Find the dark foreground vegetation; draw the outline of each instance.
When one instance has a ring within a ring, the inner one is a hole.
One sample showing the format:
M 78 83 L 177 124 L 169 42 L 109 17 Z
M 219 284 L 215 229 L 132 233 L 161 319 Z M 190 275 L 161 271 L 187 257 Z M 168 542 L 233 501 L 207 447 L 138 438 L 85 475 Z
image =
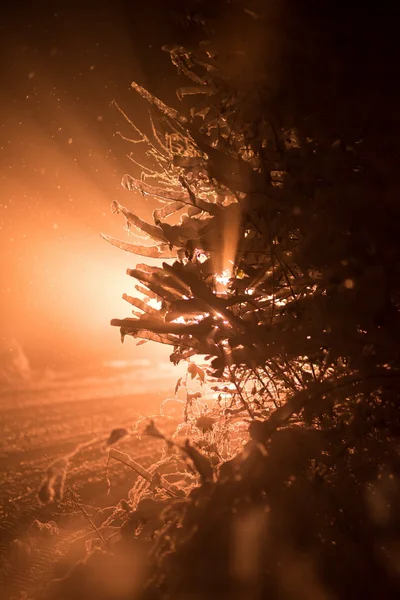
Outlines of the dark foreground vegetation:
M 113 324 L 121 328 L 121 335 L 171 345 L 172 362 L 188 361 L 188 379 L 177 383 L 177 395 L 187 386 L 181 435 L 170 438 L 151 423 L 146 430 L 166 445 L 164 465 L 183 473 L 183 484 L 166 490 L 155 468 L 150 483 L 121 502 L 122 524 L 119 536 L 94 552 L 50 589 L 54 598 L 140 599 L 297 599 L 396 598 L 400 592 L 399 305 L 400 224 L 398 158 L 398 92 L 395 77 L 393 16 L 380 9 L 308 2 L 228 3 L 229 13 L 206 23 L 205 41 L 194 48 L 166 47 L 182 78 L 180 111 L 173 110 L 136 84 L 131 84 L 150 105 L 150 127 L 125 134 L 139 143 L 155 165 L 136 177 L 125 174 L 123 185 L 160 201 L 151 224 L 114 201 L 112 209 L 151 240 L 151 247 L 107 239 L 131 253 L 161 259 L 159 266 L 138 265 L 127 273 L 137 280 L 142 299 L 125 296 L 137 313 Z M 206 406 L 188 387 L 191 380 L 207 381 L 214 389 L 216 402 Z

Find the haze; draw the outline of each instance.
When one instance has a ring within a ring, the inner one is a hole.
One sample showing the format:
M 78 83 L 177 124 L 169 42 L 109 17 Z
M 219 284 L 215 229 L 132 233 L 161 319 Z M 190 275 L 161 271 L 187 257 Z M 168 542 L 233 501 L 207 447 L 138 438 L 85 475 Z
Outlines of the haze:
M 165 19 L 158 2 L 137 14 L 123 2 L 101 3 L 94 11 L 85 5 L 50 3 L 40 6 L 21 2 L 14 8 L 9 8 L 1 23 L 0 168 L 0 233 L 1 255 L 0 306 L 1 357 L 5 360 L 12 339 L 16 340 L 34 368 L 59 369 L 71 365 L 150 356 L 166 357 L 167 353 L 152 345 L 137 348 L 131 339 L 128 347 L 121 345 L 118 332 L 109 326 L 110 318 L 127 316 L 130 308 L 120 299 L 123 292 L 132 293 L 134 284 L 125 274 L 126 269 L 141 260 L 112 247 L 100 238 L 101 231 L 126 239 L 123 220 L 109 212 L 112 199 L 134 206 L 141 216 L 148 217 L 154 207 L 146 200 L 125 191 L 119 184 L 125 172 L 139 173 L 126 154 L 135 148 L 114 135 L 119 129 L 130 135 L 129 127 L 110 103 L 115 99 L 136 123 L 147 122 L 147 109 L 129 88 L 133 79 L 161 94 L 167 90 L 167 76 L 174 76 L 166 55 L 159 49 L 174 33 L 164 27 Z

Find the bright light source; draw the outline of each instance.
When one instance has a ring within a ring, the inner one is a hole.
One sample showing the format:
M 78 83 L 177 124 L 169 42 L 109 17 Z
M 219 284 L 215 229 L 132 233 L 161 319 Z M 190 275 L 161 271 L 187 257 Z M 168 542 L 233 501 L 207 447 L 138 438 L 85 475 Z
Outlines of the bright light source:
M 229 269 L 225 269 L 221 274 L 217 274 L 215 278 L 217 282 L 226 287 L 231 277 L 231 272 Z
M 162 307 L 162 301 L 160 301 L 154 298 L 152 298 L 147 302 L 148 306 L 157 310 L 160 310 Z
M 184 317 L 180 316 L 170 322 L 180 324 L 186 324 L 186 321 Z
M 201 263 L 204 263 L 208 258 L 208 257 L 205 253 L 199 252 L 196 255 L 197 260 Z

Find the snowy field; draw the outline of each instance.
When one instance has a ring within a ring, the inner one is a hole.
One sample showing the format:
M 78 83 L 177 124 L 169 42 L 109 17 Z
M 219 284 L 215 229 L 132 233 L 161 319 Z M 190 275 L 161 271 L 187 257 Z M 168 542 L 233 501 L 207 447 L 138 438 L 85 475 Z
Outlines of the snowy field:
M 2 562 L 0 569 L 0 598 L 5 600 L 23 589 L 29 592 L 40 584 L 47 570 L 51 568 L 56 554 L 62 552 L 60 544 L 69 535 L 87 525 L 67 492 L 62 503 L 40 506 L 37 493 L 48 463 L 74 450 L 77 445 L 93 440 L 91 444 L 72 459 L 67 481 L 92 516 L 100 509 L 115 503 L 126 494 L 135 481 L 135 473 L 118 463 L 110 464 L 106 473 L 107 454 L 104 448 L 104 441 L 113 429 L 119 427 L 130 428 L 140 417 L 159 413 L 161 403 L 173 393 L 175 382 L 181 372 L 170 365 L 161 364 L 156 368 L 144 361 L 138 364 L 106 363 L 98 374 L 39 378 L 3 390 L 0 396 L 0 553 Z M 127 452 L 145 467 L 150 466 L 160 453 L 160 441 L 149 438 L 138 439 L 133 436 L 119 442 L 119 449 Z M 59 529 L 49 544 L 48 530 L 43 530 L 36 520 L 45 523 L 52 519 Z M 111 483 L 111 494 L 108 489 L 107 475 Z

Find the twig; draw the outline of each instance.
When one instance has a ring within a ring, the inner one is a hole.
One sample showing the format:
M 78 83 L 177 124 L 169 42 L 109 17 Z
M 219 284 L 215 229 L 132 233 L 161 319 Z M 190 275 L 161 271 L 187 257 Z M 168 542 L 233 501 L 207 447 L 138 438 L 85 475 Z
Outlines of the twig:
M 77 495 L 71 488 L 64 480 L 64 486 L 70 494 L 74 503 L 81 512 L 104 546 L 107 548 L 107 542 L 97 527 L 84 507 L 79 501 Z M 50 460 L 46 453 L 42 452 L 47 461 L 51 464 Z
M 143 478 L 150 482 L 154 479 L 151 473 L 144 468 L 138 463 L 131 458 L 128 454 L 124 453 L 113 448 L 109 450 L 109 457 L 114 459 L 129 467 L 137 473 Z M 185 495 L 178 490 L 177 490 L 162 477 L 161 476 L 158 483 L 159 487 L 163 488 L 170 496 L 175 497 L 182 497 Z
M 357 389 L 357 386 L 363 386 L 369 384 L 382 385 L 391 383 L 397 386 L 400 379 L 400 370 L 390 370 L 383 368 L 378 368 L 376 371 L 364 376 L 357 373 L 352 373 L 345 375 L 340 378 L 334 378 L 316 382 L 312 382 L 307 388 L 296 392 L 282 405 L 272 413 L 268 419 L 263 422 L 263 441 L 267 440 L 271 434 L 294 414 L 299 414 L 308 402 L 318 397 L 326 396 L 341 389 L 350 388 Z
M 230 375 L 230 381 L 234 384 L 243 406 L 247 411 L 252 419 L 254 419 L 254 414 L 248 403 L 245 399 L 241 390 L 237 382 L 236 377 L 232 370 L 230 366 L 228 366 Z

